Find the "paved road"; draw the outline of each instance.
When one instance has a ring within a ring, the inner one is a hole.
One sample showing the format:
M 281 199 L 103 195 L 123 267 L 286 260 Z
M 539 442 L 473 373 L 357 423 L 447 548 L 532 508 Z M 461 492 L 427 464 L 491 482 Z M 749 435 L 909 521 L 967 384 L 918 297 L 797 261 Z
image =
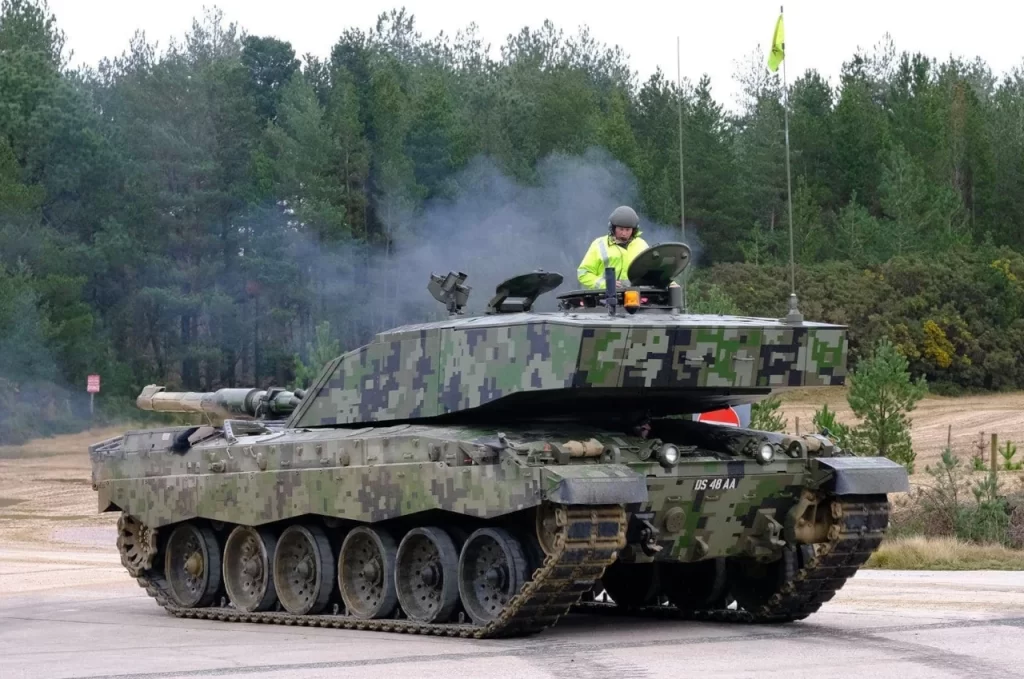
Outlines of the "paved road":
M 781 626 L 749 626 L 571 616 L 543 635 L 517 640 L 477 641 L 338 630 L 180 620 L 168 616 L 129 579 L 110 552 L 62 552 L 0 547 L 0 675 L 3 679 L 131 677 L 154 679 L 200 676 L 299 679 L 331 677 L 443 679 L 500 678 L 705 677 L 926 679 L 1024 677 L 1024 572 L 933 573 L 862 571 L 817 615 L 804 622 Z

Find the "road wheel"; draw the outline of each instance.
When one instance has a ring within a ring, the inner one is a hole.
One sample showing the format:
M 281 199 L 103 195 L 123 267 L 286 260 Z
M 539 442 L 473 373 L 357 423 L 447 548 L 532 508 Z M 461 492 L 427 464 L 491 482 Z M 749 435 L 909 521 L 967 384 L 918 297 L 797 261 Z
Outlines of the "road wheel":
M 229 535 L 225 543 L 223 561 L 223 579 L 228 598 L 237 609 L 248 612 L 269 610 L 278 599 L 272 575 L 272 566 L 276 549 L 277 540 L 269 530 L 245 526 L 237 526 Z
M 185 608 L 207 607 L 213 603 L 220 589 L 221 583 L 221 554 L 214 532 L 207 525 L 197 525 L 191 522 L 179 525 L 172 531 L 165 549 L 165 575 L 170 595 L 175 604 Z
M 464 608 L 474 622 L 481 627 L 498 618 L 512 598 L 519 592 L 528 576 L 526 559 L 520 544 L 507 530 L 496 528 L 482 528 L 472 533 L 464 545 L 459 560 L 459 590 Z
M 334 578 L 334 563 L 328 539 L 322 528 L 316 525 L 302 525 L 296 524 L 285 529 L 278 539 L 273 560 L 273 578 L 278 597 L 284 609 L 291 613 L 301 615 L 319 613 L 326 607 L 332 591 Z
M 444 530 L 434 527 L 424 527 L 411 530 L 402 539 L 397 552 L 395 577 L 398 600 L 408 617 L 419 622 L 445 622 L 449 620 L 459 601 L 458 576 L 458 553 L 451 538 Z
M 383 529 L 361 526 L 350 531 L 343 542 L 338 559 L 338 582 L 342 598 L 349 613 L 358 618 L 369 619 L 390 617 L 394 612 L 398 602 L 395 580 L 397 550 L 392 535 Z

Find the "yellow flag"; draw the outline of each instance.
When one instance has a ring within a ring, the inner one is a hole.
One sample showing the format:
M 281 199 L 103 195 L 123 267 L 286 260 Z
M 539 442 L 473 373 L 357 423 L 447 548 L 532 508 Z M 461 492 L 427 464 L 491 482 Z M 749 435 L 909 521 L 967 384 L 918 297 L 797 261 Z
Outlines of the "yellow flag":
M 768 60 L 768 68 L 774 72 L 778 70 L 779 65 L 785 57 L 784 46 L 785 39 L 784 34 L 783 17 L 781 13 L 777 21 L 773 36 L 771 50 Z

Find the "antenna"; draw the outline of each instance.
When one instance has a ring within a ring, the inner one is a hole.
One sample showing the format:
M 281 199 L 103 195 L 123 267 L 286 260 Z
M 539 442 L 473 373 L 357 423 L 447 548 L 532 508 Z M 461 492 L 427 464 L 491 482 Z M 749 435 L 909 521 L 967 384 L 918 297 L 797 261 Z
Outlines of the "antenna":
M 786 75 L 786 59 L 782 58 L 782 64 L 785 102 L 784 107 L 786 159 L 787 189 L 789 224 L 789 244 L 790 266 L 791 289 L 788 312 L 784 320 L 788 323 L 803 323 L 803 316 L 798 309 L 798 301 L 795 289 L 795 274 L 793 232 L 793 219 L 791 189 L 790 156 L 789 145 L 788 112 L 789 106 L 788 89 Z M 782 45 L 784 55 L 786 51 L 786 44 L 783 36 Z M 783 8 L 780 4 L 780 19 L 783 13 Z
M 680 183 L 681 217 L 681 241 L 686 244 L 685 229 L 685 203 L 684 180 L 683 147 L 682 91 L 681 84 L 680 47 L 680 38 L 677 34 L 677 84 L 678 96 L 677 100 L 678 120 Z M 687 288 L 688 274 L 684 273 L 682 303 L 682 309 L 684 313 L 688 311 Z

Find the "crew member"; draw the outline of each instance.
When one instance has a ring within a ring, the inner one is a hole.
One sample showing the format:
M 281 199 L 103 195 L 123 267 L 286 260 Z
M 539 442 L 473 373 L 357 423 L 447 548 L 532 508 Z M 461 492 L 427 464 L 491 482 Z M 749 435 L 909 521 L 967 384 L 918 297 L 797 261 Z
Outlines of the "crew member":
M 579 265 L 577 274 L 580 284 L 586 289 L 602 289 L 606 286 L 604 272 L 606 267 L 614 267 L 616 274 L 616 288 L 623 288 L 628 284 L 626 277 L 630 265 L 637 255 L 650 246 L 640 237 L 638 214 L 629 206 L 619 206 L 609 215 L 609 233 L 599 237 L 593 241 Z

